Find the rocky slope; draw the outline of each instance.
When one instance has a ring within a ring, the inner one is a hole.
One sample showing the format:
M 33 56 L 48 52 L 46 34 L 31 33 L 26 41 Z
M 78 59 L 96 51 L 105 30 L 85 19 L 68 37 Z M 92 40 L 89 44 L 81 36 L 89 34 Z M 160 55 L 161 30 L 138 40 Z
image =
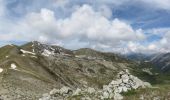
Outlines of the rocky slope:
M 149 82 L 148 77 L 150 78 L 154 77 L 154 72 L 153 75 L 145 74 L 146 72 L 138 63 L 128 60 L 113 53 L 106 53 L 86 48 L 82 49 L 76 50 L 75 51 L 62 48 L 62 47 L 44 44 L 34 41 L 21 46 L 12 45 L 8 45 L 1 48 L 0 49 L 0 98 L 6 100 L 37 100 L 41 98 L 40 100 L 52 100 L 49 98 L 56 98 L 53 100 L 68 100 L 66 99 L 74 100 L 86 98 L 85 100 L 88 98 L 92 100 L 100 100 L 117 98 L 119 99 L 123 99 L 122 93 L 130 91 L 134 89 L 139 89 L 142 87 L 150 86 L 148 82 L 146 85 L 145 81 Z
M 130 91 L 134 89 L 141 88 L 151 87 L 150 83 L 144 82 L 136 77 L 130 74 L 128 70 L 127 69 L 118 73 L 117 78 L 116 80 L 112 80 L 108 85 L 104 85 L 102 89 L 95 89 L 91 87 L 86 87 L 82 89 L 77 88 L 76 90 L 72 90 L 71 88 L 67 87 L 63 87 L 60 89 L 54 89 L 52 90 L 48 93 L 44 94 L 42 98 L 39 99 L 42 100 L 59 100 L 63 98 L 66 100 L 70 99 L 79 100 L 77 99 L 90 100 L 109 100 L 107 99 L 121 100 L 123 99 L 123 95 L 122 97 L 121 93 Z

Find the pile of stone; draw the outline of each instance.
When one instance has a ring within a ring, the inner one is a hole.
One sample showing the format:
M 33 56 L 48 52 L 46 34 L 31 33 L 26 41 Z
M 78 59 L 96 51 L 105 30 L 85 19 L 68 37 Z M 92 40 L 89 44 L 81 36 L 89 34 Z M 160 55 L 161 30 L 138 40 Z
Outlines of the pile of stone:
M 118 73 L 117 78 L 117 79 L 112 81 L 109 85 L 104 85 L 103 88 L 103 95 L 102 93 L 101 99 L 106 99 L 110 98 L 108 99 L 114 98 L 114 100 L 122 100 L 123 98 L 124 97 L 120 94 L 123 92 L 127 92 L 133 89 L 136 89 L 141 87 L 142 88 L 151 87 L 150 83 L 146 82 L 144 82 L 138 78 L 130 74 L 128 70 L 124 70 L 126 71 L 122 71 Z
M 77 88 L 76 90 L 73 90 L 68 87 L 65 86 L 60 89 L 54 89 L 49 92 L 50 93 L 43 94 L 43 97 L 38 100 L 67 100 L 68 98 L 72 98 L 72 97 L 81 95 L 82 97 L 81 96 L 82 100 L 84 97 L 84 100 L 90 100 L 88 99 L 93 100 L 90 98 L 94 98 L 95 97 L 91 97 L 89 96 L 93 94 L 93 96 L 98 94 L 95 93 L 97 93 L 95 89 L 90 87 L 82 89 Z
M 88 87 L 81 89 L 77 88 L 76 90 L 71 89 L 68 87 L 63 87 L 60 89 L 53 89 L 50 93 L 44 94 L 42 98 L 38 100 L 67 100 L 67 98 L 71 98 L 77 96 L 81 96 L 81 100 L 103 100 L 108 99 L 121 100 L 123 99 L 123 95 L 122 97 L 121 93 L 126 92 L 127 92 L 133 89 L 142 88 L 151 87 L 150 83 L 144 82 L 138 78 L 130 74 L 128 70 L 126 70 L 118 73 L 117 78 L 116 80 L 111 81 L 108 85 L 104 85 L 102 90 L 96 89 L 89 87 Z
M 54 89 L 52 90 L 48 93 L 43 94 L 43 97 L 38 100 L 63 100 L 69 96 L 71 94 L 72 94 L 73 91 L 71 91 L 73 90 L 68 87 L 65 86 L 60 89 Z

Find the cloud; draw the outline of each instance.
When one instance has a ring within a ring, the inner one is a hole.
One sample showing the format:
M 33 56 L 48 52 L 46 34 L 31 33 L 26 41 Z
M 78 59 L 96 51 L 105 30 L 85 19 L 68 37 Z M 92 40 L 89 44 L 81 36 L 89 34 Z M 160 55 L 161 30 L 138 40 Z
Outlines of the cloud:
M 59 42 L 63 42 L 65 46 L 70 48 L 69 44 L 71 44 L 73 49 L 78 48 L 77 45 L 80 44 L 79 47 L 82 47 L 82 43 L 84 47 L 91 47 L 97 49 L 104 49 L 111 50 L 115 47 L 120 47 L 125 43 L 129 41 L 140 41 L 146 38 L 145 37 L 145 36 L 142 29 L 139 29 L 135 30 L 128 24 L 116 18 L 112 20 L 108 19 L 108 13 L 110 13 L 108 8 L 103 8 L 108 12 L 103 14 L 103 9 L 100 11 L 94 11 L 92 7 L 88 5 L 83 5 L 75 10 L 69 17 L 65 18 L 56 19 L 55 14 L 53 11 L 45 8 L 41 9 L 40 13 L 34 12 L 30 13 L 25 16 L 25 18 L 14 25 L 8 33 L 9 34 L 0 34 L 0 36 L 4 38 L 2 40 L 8 41 L 9 40 L 18 40 L 25 41 L 38 40 L 44 42 L 54 43 Z
M 0 17 L 2 17 L 4 15 L 5 11 L 4 3 L 3 0 L 0 0 Z
M 108 6 L 104 5 L 103 5 L 99 7 L 99 10 L 101 14 L 102 15 L 107 18 L 111 18 L 112 16 L 112 11 Z
M 142 44 L 138 42 L 132 41 L 128 42 L 127 47 L 126 49 L 125 47 L 125 51 L 128 52 L 137 52 L 149 54 L 158 53 L 158 52 L 161 53 L 159 52 L 163 53 L 170 52 L 170 46 L 169 48 L 170 38 L 169 40 L 170 36 L 170 29 L 168 28 L 159 28 L 155 29 L 151 29 L 146 31 L 147 33 L 150 32 L 149 36 L 146 37 L 148 37 L 153 34 L 155 35 L 159 35 L 157 36 L 161 37 L 161 39 L 155 40 L 151 42 L 149 42 L 146 44 Z M 123 49 L 120 50 L 123 52 Z
M 133 42 L 129 42 L 127 45 L 127 46 L 126 50 L 129 54 L 130 52 L 135 53 L 133 52 L 137 53 L 135 52 L 140 53 L 151 54 L 162 51 L 160 49 L 156 44 L 152 43 L 151 43 L 147 45 L 142 45 L 139 43 Z
M 110 5 L 110 7 L 114 7 L 112 8 L 116 7 L 128 5 L 137 5 L 146 7 L 159 9 L 170 10 L 170 5 L 169 7 L 170 1 L 170 0 L 98 0 L 94 1 L 90 0 L 85 0 L 87 1 L 83 3 L 87 3 L 91 5 L 97 6 L 106 5 Z M 77 4 L 81 3 L 83 2 L 79 0 L 75 0 L 76 5 Z
M 154 8 L 159 9 L 170 10 L 170 5 L 169 7 L 170 1 L 170 0 L 99 0 L 91 3 L 95 3 L 99 5 L 106 4 L 116 7 L 114 6 L 121 6 L 134 4 L 146 7 L 146 6 L 150 8 L 153 8 L 156 9 Z
M 170 0 L 140 0 L 146 4 L 148 4 L 153 7 L 160 8 L 161 9 L 170 10 L 170 5 L 169 7 L 170 1 Z
M 65 7 L 65 4 L 66 6 L 69 2 L 69 0 L 54 0 L 54 6 L 61 7 Z
M 17 23 L 17 25 L 13 28 L 11 33 L 14 34 L 18 34 L 16 38 L 14 39 L 27 40 L 38 40 L 44 42 L 54 43 L 59 41 L 64 42 L 68 42 L 68 44 L 74 40 L 76 40 L 76 42 L 72 48 L 76 48 L 76 45 L 80 43 L 81 44 L 86 44 L 86 46 L 91 47 L 98 49 L 105 48 L 112 50 L 111 49 L 118 46 L 122 46 L 125 43 L 129 41 L 140 41 L 146 38 L 144 33 L 142 29 L 134 29 L 128 24 L 116 18 L 112 20 L 108 19 L 108 16 L 103 15 L 103 12 L 98 11 L 94 11 L 92 7 L 88 5 L 83 5 L 75 10 L 69 17 L 65 18 L 56 19 L 55 14 L 53 11 L 45 8 L 41 9 L 40 13 L 35 12 L 27 14 L 25 18 L 21 21 Z M 9 36 L 8 39 L 11 35 L 7 35 Z
M 164 47 L 162 48 L 166 48 L 169 52 L 170 50 L 169 44 L 170 42 L 170 29 L 169 32 L 168 30 L 160 41 L 160 45 Z

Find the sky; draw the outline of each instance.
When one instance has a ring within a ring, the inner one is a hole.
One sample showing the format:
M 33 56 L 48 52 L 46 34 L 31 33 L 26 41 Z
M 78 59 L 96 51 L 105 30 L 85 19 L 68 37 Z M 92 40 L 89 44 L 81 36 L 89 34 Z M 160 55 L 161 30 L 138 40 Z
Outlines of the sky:
M 43 43 L 53 44 L 62 46 L 69 49 L 90 48 L 103 51 L 122 53 L 140 53 L 153 54 L 151 53 L 169 52 L 170 50 L 169 41 L 170 43 L 170 0 L 0 0 L 0 46 L 8 44 L 16 44 L 20 45 L 27 42 L 34 41 L 39 41 Z

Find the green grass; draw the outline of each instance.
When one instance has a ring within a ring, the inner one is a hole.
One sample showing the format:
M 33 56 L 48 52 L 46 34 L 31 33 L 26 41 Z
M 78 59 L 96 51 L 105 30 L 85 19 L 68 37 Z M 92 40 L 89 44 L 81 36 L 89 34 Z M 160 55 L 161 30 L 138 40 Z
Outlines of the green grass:
M 4 57 L 7 56 L 13 47 L 11 46 L 7 46 L 9 45 L 2 47 L 0 49 L 0 59 L 6 58 Z
M 170 85 L 155 85 L 151 88 L 141 88 L 134 91 L 126 92 L 128 93 L 123 93 L 124 99 L 125 100 L 139 100 L 139 97 L 140 99 L 142 95 L 144 99 L 145 100 L 152 100 L 157 97 L 161 98 L 158 100 L 169 100 L 170 96 Z

